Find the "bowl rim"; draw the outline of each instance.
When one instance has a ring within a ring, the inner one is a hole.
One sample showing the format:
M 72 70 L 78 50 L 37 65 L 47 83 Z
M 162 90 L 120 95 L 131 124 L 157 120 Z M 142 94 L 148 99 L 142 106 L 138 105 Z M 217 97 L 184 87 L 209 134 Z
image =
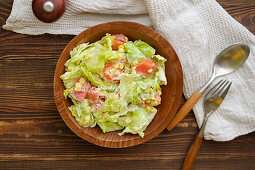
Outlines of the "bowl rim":
M 169 42 L 161 35 L 150 27 L 135 22 L 123 21 L 114 21 L 112 22 L 108 22 L 96 25 L 85 30 L 80 33 L 73 38 L 66 46 L 63 50 L 59 58 L 55 69 L 54 78 L 54 82 L 53 86 L 54 90 L 54 97 L 57 108 L 60 115 L 64 121 L 67 126 L 77 135 L 83 139 L 89 142 L 99 146 L 111 148 L 121 148 L 133 146 L 144 143 L 157 136 L 165 129 L 173 118 L 180 104 L 182 96 L 183 84 L 183 73 L 180 61 L 175 51 Z M 58 69 L 61 65 L 60 61 L 65 52 L 69 50 L 68 47 L 70 44 L 74 43 L 78 45 L 80 41 L 78 41 L 81 36 L 89 35 L 95 29 L 101 28 L 103 29 L 106 25 L 110 26 L 123 25 L 127 26 L 130 29 L 134 29 L 133 27 L 136 26 L 135 30 L 143 32 L 149 32 L 154 35 L 150 37 L 154 39 L 159 36 L 161 44 L 165 44 L 164 48 L 168 48 L 175 54 L 170 57 L 174 67 L 175 71 L 178 75 L 178 78 L 175 79 L 176 86 L 175 93 L 175 98 L 173 103 L 169 110 L 169 111 L 165 119 L 162 121 L 160 129 L 157 129 L 157 131 L 143 138 L 133 139 L 122 141 L 124 142 L 118 141 L 107 141 L 97 138 L 86 133 L 82 133 L 83 130 L 74 125 L 75 124 L 70 118 L 66 112 L 63 112 L 63 105 L 66 104 L 61 102 L 63 101 L 58 99 L 60 95 L 64 96 L 63 93 L 59 93 L 57 89 L 59 88 L 58 83 L 60 80 L 63 85 L 63 83 L 58 74 L 57 75 Z M 133 143 L 129 141 L 134 140 Z M 132 28 L 131 27 L 132 24 Z

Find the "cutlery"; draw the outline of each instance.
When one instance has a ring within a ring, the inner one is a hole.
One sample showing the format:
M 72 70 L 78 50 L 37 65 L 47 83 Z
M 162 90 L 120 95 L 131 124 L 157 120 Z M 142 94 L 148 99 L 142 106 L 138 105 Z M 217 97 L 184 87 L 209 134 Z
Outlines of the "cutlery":
M 239 43 L 240 44 L 235 44 L 223 50 L 216 58 L 213 65 L 212 75 L 210 79 L 208 81 L 201 89 L 197 91 L 190 97 L 176 114 L 176 115 L 170 123 L 167 128 L 169 131 L 173 129 L 189 112 L 201 97 L 204 92 L 216 77 L 217 77 L 228 74 L 233 72 L 243 65 L 248 57 L 250 52 L 250 48 L 245 44 Z
M 231 82 L 224 80 L 225 81 L 222 80 L 214 86 L 208 93 L 205 98 L 204 103 L 204 109 L 205 115 L 204 120 L 199 132 L 189 150 L 186 156 L 184 163 L 182 167 L 182 170 L 189 170 L 192 166 L 193 162 L 194 162 L 199 149 L 202 142 L 207 121 L 210 116 L 220 105 L 224 99 L 231 85 Z
M 64 13 L 66 8 L 66 4 L 65 0 L 33 0 L 32 3 L 32 8 L 35 15 L 38 19 L 44 22 L 49 23 L 57 21 L 58 19 L 62 17 Z

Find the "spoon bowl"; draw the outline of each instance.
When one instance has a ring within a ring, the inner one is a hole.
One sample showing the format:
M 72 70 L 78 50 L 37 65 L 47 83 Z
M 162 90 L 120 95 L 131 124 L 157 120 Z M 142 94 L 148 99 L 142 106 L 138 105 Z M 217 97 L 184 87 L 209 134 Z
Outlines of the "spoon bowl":
M 243 65 L 248 57 L 250 52 L 250 48 L 245 44 L 235 44 L 227 48 L 220 53 L 216 59 L 214 63 L 214 71 L 215 77 L 216 77 L 228 74 L 236 70 Z
M 221 52 L 216 58 L 213 65 L 213 73 L 209 81 L 198 91 L 202 94 L 212 82 L 215 78 L 221 76 L 231 73 L 235 71 L 243 65 L 248 57 L 250 53 L 250 48 L 246 44 L 240 43 L 239 44 L 235 44 L 228 47 Z

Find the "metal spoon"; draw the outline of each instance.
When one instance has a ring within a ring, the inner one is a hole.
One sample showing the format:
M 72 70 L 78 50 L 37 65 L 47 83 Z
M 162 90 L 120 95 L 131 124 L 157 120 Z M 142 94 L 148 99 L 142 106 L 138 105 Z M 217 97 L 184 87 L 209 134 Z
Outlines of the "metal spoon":
M 205 91 L 215 78 L 224 75 L 228 74 L 233 72 L 243 65 L 248 57 L 250 52 L 250 48 L 245 44 L 241 43 L 237 44 L 235 44 L 223 50 L 216 58 L 213 65 L 213 69 L 211 78 L 208 81 L 201 89 L 197 91 L 189 98 L 178 112 L 167 128 L 169 131 L 173 129 L 190 111 L 197 102 L 201 97 L 204 91 Z

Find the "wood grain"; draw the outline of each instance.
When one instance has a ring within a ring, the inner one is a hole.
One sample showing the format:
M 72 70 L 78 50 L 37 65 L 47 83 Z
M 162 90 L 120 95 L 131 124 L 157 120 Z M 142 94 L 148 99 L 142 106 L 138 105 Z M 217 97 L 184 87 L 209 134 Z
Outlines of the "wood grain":
M 183 119 L 192 109 L 201 97 L 203 95 L 198 91 L 196 91 L 183 105 L 176 114 L 175 116 L 167 127 L 167 130 L 171 131 L 176 125 L 180 123 Z
M 195 160 L 199 150 L 202 142 L 203 140 L 203 136 L 201 136 L 197 135 L 189 149 L 185 158 L 184 162 L 182 166 L 182 170 L 190 170 Z
M 0 29 L 0 162 L 0 169 L 54 169 L 147 169 L 181 169 L 182 164 L 188 149 L 198 129 L 196 123 L 193 113 L 191 111 L 177 127 L 170 132 L 165 130 L 155 138 L 141 145 L 122 149 L 115 149 L 103 148 L 89 143 L 80 138 L 71 131 L 65 124 L 57 111 L 54 100 L 53 93 L 53 77 L 56 63 L 62 51 L 66 45 L 74 36 L 58 35 L 47 35 L 33 36 L 23 35 Z M 255 163 L 255 132 L 239 137 L 232 141 L 221 143 L 222 142 L 204 141 L 202 145 L 192 169 L 213 170 L 217 169 L 230 170 L 247 170 L 254 169 Z M 253 33 L 255 33 L 255 0 L 219 0 L 218 2 L 237 20 Z M 12 5 L 12 0 L 0 0 L 0 25 L 4 25 L 5 21 L 9 15 Z M 183 97 L 182 103 L 185 101 Z
M 146 26 L 137 23 L 124 21 L 116 21 L 114 22 L 110 22 L 97 25 L 82 32 L 73 38 L 64 49 L 58 61 L 54 77 L 54 97 L 59 112 L 61 116 L 70 129 L 83 139 L 100 146 L 114 148 L 120 148 L 138 145 L 147 141 L 156 136 L 165 129 L 174 116 L 180 103 L 183 86 L 183 75 L 181 65 L 176 53 L 167 40 L 157 32 Z M 65 73 L 65 67 L 64 65 L 70 57 L 70 52 L 78 45 L 85 42 L 89 42 L 92 43 L 98 41 L 108 33 L 113 34 L 123 34 L 127 36 L 129 40 L 134 41 L 139 39 L 150 44 L 156 51 L 158 55 L 164 56 L 167 60 L 165 64 L 166 70 L 172 70 L 165 73 L 169 84 L 162 87 L 162 99 L 161 103 L 157 108 L 158 112 L 144 132 L 144 137 L 142 138 L 137 135 L 127 134 L 120 136 L 118 135 L 119 131 L 115 132 L 103 133 L 99 127 L 91 128 L 85 128 L 78 123 L 72 115 L 68 108 L 72 105 L 69 101 L 65 99 L 63 92 L 65 88 L 61 79 L 60 76 Z

